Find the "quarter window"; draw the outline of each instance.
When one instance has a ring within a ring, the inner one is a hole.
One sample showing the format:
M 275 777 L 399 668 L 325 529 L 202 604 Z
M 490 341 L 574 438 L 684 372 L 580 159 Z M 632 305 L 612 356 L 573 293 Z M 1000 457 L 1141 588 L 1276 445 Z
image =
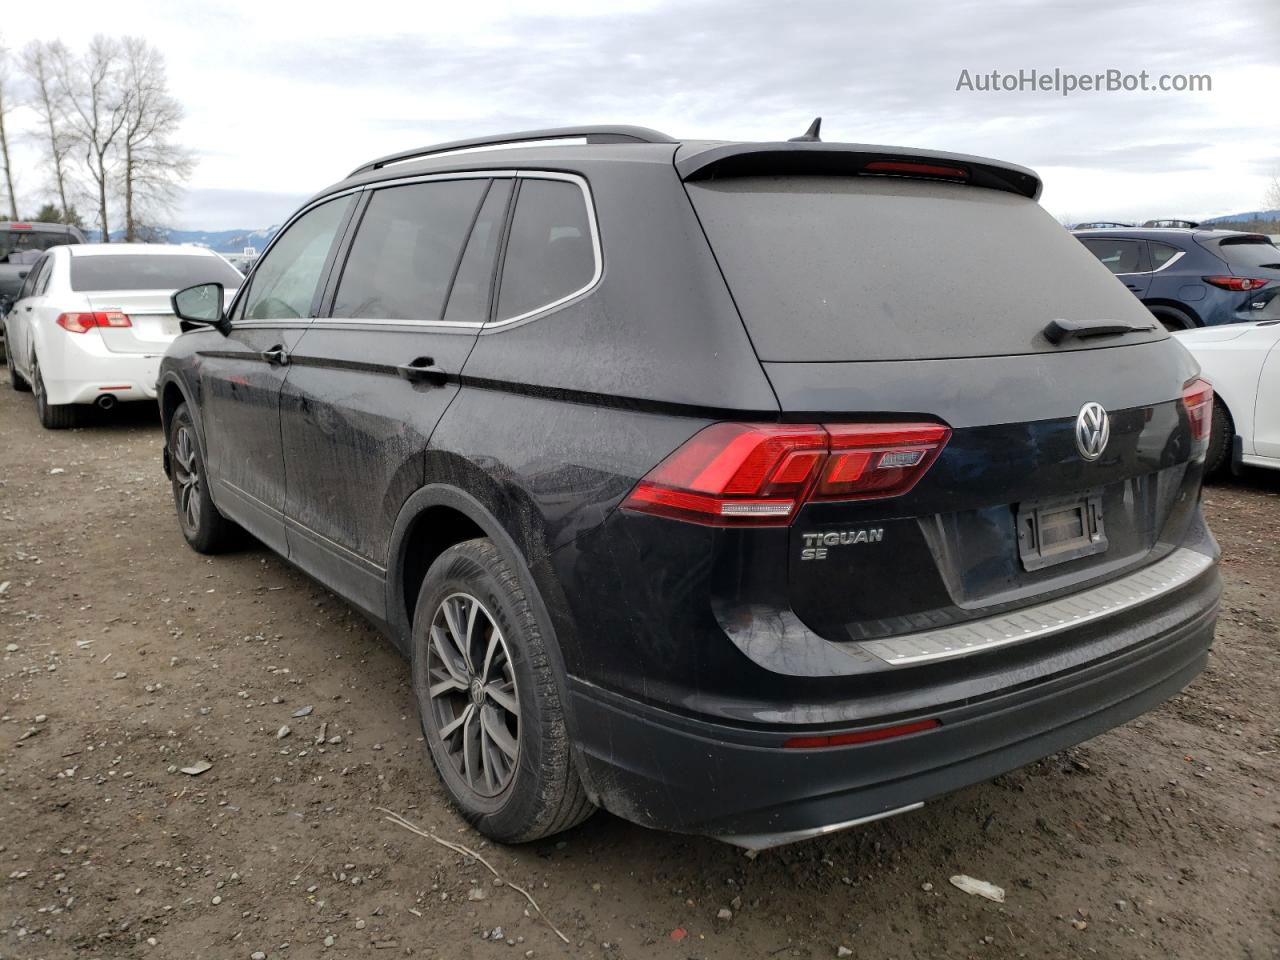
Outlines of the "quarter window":
M 353 201 L 351 195 L 323 203 L 299 217 L 272 245 L 255 269 L 242 313 L 246 319 L 293 319 L 310 317 L 314 299 L 338 231 Z
M 595 256 L 584 195 L 575 183 L 557 180 L 523 179 L 520 184 L 503 266 L 498 309 L 498 320 L 509 320 L 543 309 L 585 288 L 595 276 Z
M 378 319 L 439 320 L 470 229 L 488 185 L 488 180 L 441 180 L 375 190 L 363 215 L 337 290 L 332 310 L 333 317 Z
M 1126 274 L 1140 272 L 1140 246 L 1135 240 L 1087 239 L 1082 242 L 1113 274 Z
M 1149 248 L 1152 261 L 1152 267 L 1153 271 L 1160 269 L 1183 251 L 1171 245 L 1158 242 L 1149 242 Z

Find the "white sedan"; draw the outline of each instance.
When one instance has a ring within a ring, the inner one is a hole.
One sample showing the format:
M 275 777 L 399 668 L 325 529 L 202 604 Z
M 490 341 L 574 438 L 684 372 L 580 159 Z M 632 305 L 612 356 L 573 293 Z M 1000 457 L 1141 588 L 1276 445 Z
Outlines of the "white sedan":
M 159 362 L 168 344 L 182 331 L 169 303 L 172 292 L 197 283 L 222 282 L 229 298 L 242 281 L 240 274 L 216 253 L 200 247 L 152 244 L 79 244 L 53 247 L 33 264 L 15 301 L 4 319 L 10 380 L 15 390 L 33 390 L 41 423 L 52 430 L 74 426 L 80 405 L 95 404 L 105 409 L 120 401 L 155 399 Z
M 1211 474 L 1221 472 L 1234 463 L 1280 469 L 1280 321 L 1270 320 L 1251 323 L 1212 326 L 1174 334 L 1201 365 L 1204 375 L 1213 385 L 1215 400 L 1206 471 Z

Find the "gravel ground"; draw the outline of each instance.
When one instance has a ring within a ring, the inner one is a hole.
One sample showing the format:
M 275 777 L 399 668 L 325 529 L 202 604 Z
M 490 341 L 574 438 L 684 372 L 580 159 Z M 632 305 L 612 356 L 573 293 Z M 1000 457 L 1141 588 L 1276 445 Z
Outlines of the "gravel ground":
M 751 857 L 716 841 L 650 832 L 602 814 L 559 838 L 515 849 L 489 846 L 451 810 L 425 756 L 403 661 L 349 607 L 262 548 L 208 560 L 185 548 L 160 467 L 159 422 L 150 409 L 120 411 L 84 429 L 59 433 L 40 430 L 30 400 L 0 380 L 0 853 L 0 957 L 331 958 L 364 956 L 690 958 L 1161 957 L 1280 958 L 1280 663 L 1280 474 L 1257 474 L 1207 491 L 1208 512 L 1225 554 L 1226 599 L 1210 669 L 1184 694 L 1148 716 L 1075 749 L 891 821 Z M 565 945 L 510 886 L 497 884 L 482 864 L 385 821 L 379 806 L 478 853 L 510 881 L 527 889 L 571 942 Z M 960 892 L 947 879 L 963 872 L 1007 889 L 1003 905 Z

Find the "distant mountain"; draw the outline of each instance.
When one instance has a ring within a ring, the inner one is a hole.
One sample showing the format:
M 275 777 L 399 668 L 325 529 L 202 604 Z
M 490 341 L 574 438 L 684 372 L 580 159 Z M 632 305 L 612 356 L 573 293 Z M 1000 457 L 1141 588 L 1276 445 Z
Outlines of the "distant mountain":
M 240 229 L 217 231 L 185 230 L 165 230 L 161 242 L 177 244 L 191 244 L 206 247 L 220 253 L 242 253 L 246 247 L 254 247 L 260 254 L 279 230 L 279 226 L 275 225 L 264 229 Z M 123 241 L 124 233 L 121 229 L 110 234 L 112 242 Z
M 1199 222 L 1206 225 L 1232 223 L 1253 222 L 1280 221 L 1280 209 L 1270 209 L 1229 215 L 1225 215 L 1207 219 Z

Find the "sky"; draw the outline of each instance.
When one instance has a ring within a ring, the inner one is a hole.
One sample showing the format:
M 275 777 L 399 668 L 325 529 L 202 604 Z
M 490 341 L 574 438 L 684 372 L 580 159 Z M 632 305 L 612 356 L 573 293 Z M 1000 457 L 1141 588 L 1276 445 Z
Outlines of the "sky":
M 0 43 L 15 51 L 34 38 L 57 39 L 78 50 L 96 33 L 142 35 L 166 53 L 171 91 L 186 108 L 181 137 L 199 162 L 169 225 L 185 229 L 259 228 L 279 222 L 309 196 L 369 159 L 404 148 L 484 134 L 584 123 L 634 123 L 692 139 L 778 140 L 801 134 L 814 116 L 823 116 L 823 140 L 912 146 L 985 155 L 1030 166 L 1044 178 L 1043 206 L 1061 220 L 1198 218 L 1259 209 L 1272 176 L 1280 174 L 1280 3 L 1275 0 L 1162 0 L 1034 2 L 1027 0 L 816 0 L 625 0 L 617 3 L 562 0 L 552 3 L 328 2 L 191 3 L 186 0 L 59 0 L 57 4 L 13 2 L 0 18 Z M 964 76 L 1055 71 L 1083 74 L 1208 74 L 1209 91 L 986 91 L 958 88 Z M 10 120 L 20 209 L 31 211 L 52 194 L 36 144 L 23 130 L 34 128 L 33 115 L 20 109 Z

